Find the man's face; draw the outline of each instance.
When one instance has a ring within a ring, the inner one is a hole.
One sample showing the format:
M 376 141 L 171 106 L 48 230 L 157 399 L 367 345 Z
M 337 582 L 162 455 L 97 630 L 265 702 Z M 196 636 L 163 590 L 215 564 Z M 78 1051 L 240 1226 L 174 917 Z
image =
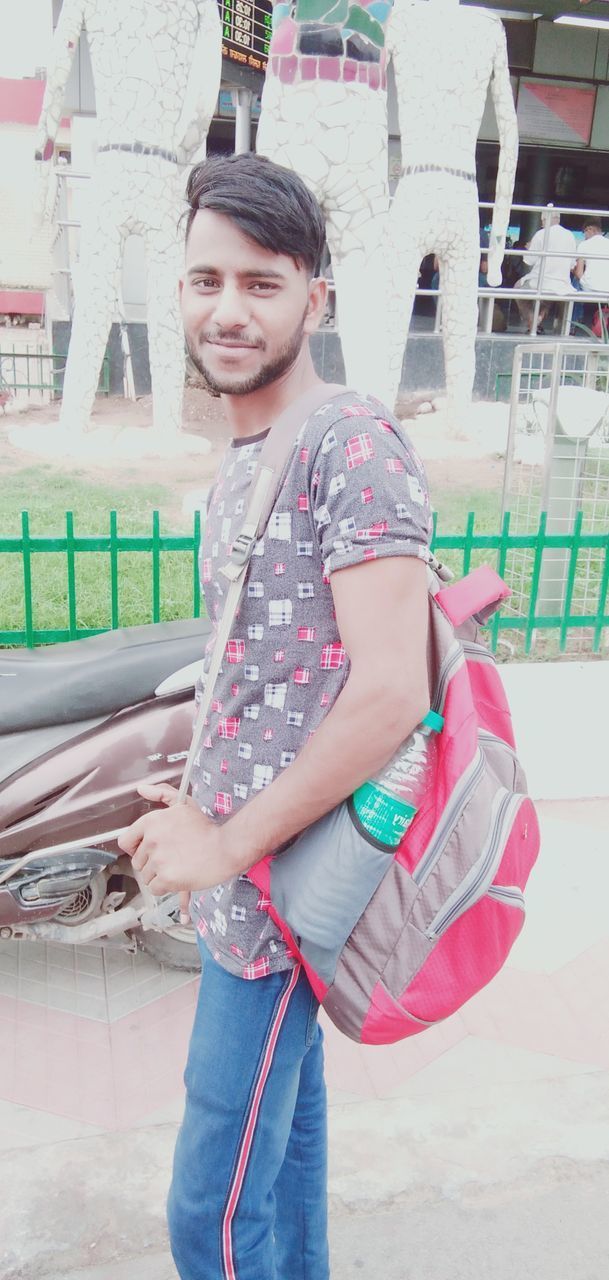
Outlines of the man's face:
M 589 239 L 598 234 L 599 234 L 599 229 L 595 225 L 591 224 L 584 227 L 584 238 Z
M 200 210 L 192 223 L 186 250 L 185 276 L 180 286 L 182 314 L 188 350 L 194 363 L 213 390 L 230 395 L 246 395 L 273 382 L 293 365 L 308 334 L 315 330 L 319 322 L 320 287 L 325 299 L 325 287 L 308 279 L 306 271 L 290 257 L 264 249 L 243 234 L 228 217 L 206 210 Z

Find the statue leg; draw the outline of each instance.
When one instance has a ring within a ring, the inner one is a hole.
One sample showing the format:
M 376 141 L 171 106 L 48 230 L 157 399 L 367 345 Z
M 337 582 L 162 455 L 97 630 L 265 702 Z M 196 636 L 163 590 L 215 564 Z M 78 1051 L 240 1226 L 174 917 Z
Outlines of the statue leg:
M 256 150 L 298 173 L 323 205 L 336 292 L 338 324 L 348 384 L 392 404 L 388 360 L 386 219 L 388 206 L 386 111 L 382 96 L 372 91 L 362 92 L 362 88 L 323 80 L 286 87 L 271 76 L 265 80 Z
M 181 430 L 185 377 L 185 346 L 179 299 L 178 281 L 183 262 L 183 243 L 177 229 L 181 205 L 173 198 L 170 182 L 166 179 L 159 189 L 159 200 L 156 224 L 145 229 L 147 261 L 147 323 L 153 406 L 153 429 L 157 432 L 170 435 Z
M 327 234 L 336 291 L 337 316 L 347 382 L 367 393 L 372 393 L 392 410 L 395 398 L 389 367 L 390 328 L 388 314 L 389 285 L 388 234 L 389 203 L 385 107 L 379 95 L 372 93 L 362 100 L 354 96 L 349 86 L 343 86 L 344 97 L 342 123 L 335 125 L 329 133 L 334 152 L 325 184 L 325 202 Z M 348 104 L 351 108 L 351 119 L 344 109 Z M 328 137 L 321 144 L 328 146 Z
M 474 185 L 470 200 L 459 191 L 454 201 L 447 200 L 447 207 L 451 214 L 450 225 L 454 228 L 449 240 L 444 234 L 444 245 L 439 247 L 440 279 L 442 294 L 442 323 L 447 405 L 451 430 L 457 434 L 466 429 L 469 420 L 475 373 L 475 347 L 478 319 L 478 277 L 480 256 L 478 211 Z
M 331 255 L 336 294 L 338 324 L 347 384 L 377 397 L 391 409 L 395 400 L 389 368 L 389 342 L 387 254 L 386 247 L 386 216 L 381 212 L 375 212 L 373 202 L 368 202 L 364 188 L 358 194 L 359 217 L 351 218 L 347 210 L 329 211 L 327 221 L 327 243 Z
M 411 321 L 421 260 L 429 250 L 426 238 L 429 226 L 428 207 L 422 203 L 420 192 L 413 190 L 412 182 L 407 178 L 402 178 L 396 192 L 389 217 L 388 256 L 390 287 L 388 291 L 389 357 L 392 399 L 396 399 L 400 389 L 405 348 Z
M 104 193 L 99 183 L 92 190 L 88 216 L 82 225 L 81 248 L 75 291 L 76 299 L 64 383 L 60 420 L 61 427 L 77 436 L 87 430 L 95 397 L 109 333 L 116 309 L 123 244 L 123 208 L 120 196 L 114 199 Z

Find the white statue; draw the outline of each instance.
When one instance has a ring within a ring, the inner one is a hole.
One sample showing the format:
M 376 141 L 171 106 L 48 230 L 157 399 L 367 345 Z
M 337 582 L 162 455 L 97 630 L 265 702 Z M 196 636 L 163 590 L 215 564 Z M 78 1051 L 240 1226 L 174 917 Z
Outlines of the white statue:
M 147 317 L 155 434 L 176 432 L 181 428 L 185 369 L 184 346 L 177 285 L 181 262 L 181 238 L 177 227 L 184 201 L 185 167 L 204 142 L 217 100 L 221 70 L 221 24 L 215 0 L 64 0 L 55 35 L 37 139 L 37 156 L 40 160 L 57 133 L 66 84 L 80 34 L 86 28 L 95 85 L 98 149 L 94 173 L 88 185 L 87 214 L 83 220 L 75 305 L 60 420 L 62 428 L 76 436 L 87 429 L 107 340 L 120 296 L 120 274 L 125 240 L 132 234 L 140 234 L 145 242 L 148 284 Z
M 299 173 L 318 199 L 324 211 L 336 293 L 339 329 L 348 384 L 388 400 L 389 390 L 387 299 L 389 292 L 385 238 L 389 198 L 385 31 L 392 3 L 388 0 L 293 0 L 287 3 L 275 2 L 274 25 L 257 138 L 258 152 Z
M 495 201 L 488 253 L 488 285 L 499 287 L 512 199 L 518 152 L 517 120 L 509 74 L 505 33 L 500 18 L 475 7 L 459 7 L 458 0 L 395 0 L 388 28 L 388 53 L 395 71 L 401 139 L 403 173 L 394 198 L 390 218 L 392 281 L 394 290 L 391 361 L 393 396 L 399 389 L 405 339 L 408 332 L 421 259 L 432 251 L 438 257 L 442 298 L 442 327 L 449 420 L 457 432 L 466 422 L 474 383 L 478 277 L 481 253 L 476 174 L 476 143 L 490 85 L 498 127 L 500 149 Z

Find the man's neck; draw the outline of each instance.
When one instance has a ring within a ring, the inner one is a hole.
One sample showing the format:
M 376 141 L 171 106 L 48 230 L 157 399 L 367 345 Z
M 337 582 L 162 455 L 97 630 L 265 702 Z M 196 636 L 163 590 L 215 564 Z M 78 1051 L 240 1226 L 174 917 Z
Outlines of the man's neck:
M 285 408 L 311 387 L 321 381 L 315 370 L 307 342 L 294 364 L 278 379 L 247 395 L 222 394 L 221 399 L 231 433 L 234 438 L 243 439 L 257 434 L 269 427 Z

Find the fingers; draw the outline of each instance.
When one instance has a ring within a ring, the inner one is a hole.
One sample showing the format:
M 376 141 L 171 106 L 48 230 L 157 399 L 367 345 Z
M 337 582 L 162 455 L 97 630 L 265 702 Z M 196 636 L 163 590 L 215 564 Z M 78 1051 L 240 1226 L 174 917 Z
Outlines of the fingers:
M 145 818 L 139 818 L 118 837 L 117 842 L 122 851 L 132 856 L 134 855 L 144 836 L 145 832 Z
M 178 794 L 178 790 L 169 784 L 149 784 L 144 782 L 138 784 L 137 789 L 138 794 L 149 801 L 170 805 L 176 802 Z
M 140 878 L 144 879 L 144 882 L 147 883 L 144 873 L 148 860 L 148 856 L 144 849 L 142 842 L 136 851 L 132 856 L 132 866 L 135 871 L 141 873 Z
M 189 925 L 191 922 L 190 909 L 190 892 L 180 892 L 179 897 L 179 916 L 180 924 L 185 925 Z

